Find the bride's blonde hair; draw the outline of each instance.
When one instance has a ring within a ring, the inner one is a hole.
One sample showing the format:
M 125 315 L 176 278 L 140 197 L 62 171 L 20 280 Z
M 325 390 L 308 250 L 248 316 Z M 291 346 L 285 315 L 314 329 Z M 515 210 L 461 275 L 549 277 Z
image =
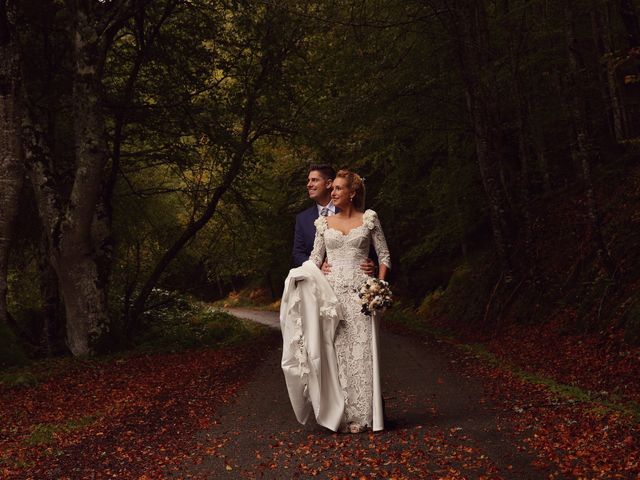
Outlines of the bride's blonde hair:
M 365 199 L 365 187 L 363 179 L 356 173 L 346 169 L 341 169 L 336 173 L 336 178 L 345 178 L 348 187 L 354 194 L 352 202 L 355 209 L 359 211 L 364 211 Z

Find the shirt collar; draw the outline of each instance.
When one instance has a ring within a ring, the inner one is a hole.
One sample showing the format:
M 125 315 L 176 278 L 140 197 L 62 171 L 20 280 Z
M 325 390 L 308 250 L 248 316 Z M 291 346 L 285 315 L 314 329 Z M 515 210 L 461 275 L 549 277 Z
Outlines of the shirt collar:
M 334 215 L 336 213 L 334 204 L 333 204 L 332 200 L 325 206 L 323 206 L 319 204 L 317 204 L 318 213 L 320 214 L 322 209 L 325 208 L 329 209 Z

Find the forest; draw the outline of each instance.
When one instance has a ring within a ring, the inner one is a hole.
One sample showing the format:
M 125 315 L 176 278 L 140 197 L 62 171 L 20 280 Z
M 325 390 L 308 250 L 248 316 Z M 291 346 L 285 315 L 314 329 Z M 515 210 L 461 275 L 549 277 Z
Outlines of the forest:
M 430 338 L 433 353 L 449 342 L 462 353 L 448 364 L 466 368 L 463 378 L 480 377 L 537 459 L 526 464 L 556 470 L 543 478 L 633 478 L 640 473 L 640 179 L 640 1 L 627 0 L 0 0 L 0 477 L 23 478 L 165 478 L 161 472 L 199 450 L 190 443 L 240 387 L 263 354 L 276 351 L 274 339 L 255 326 L 238 322 L 218 308 L 237 306 L 275 314 L 291 264 L 295 215 L 312 205 L 305 186 L 311 163 L 352 169 L 366 179 L 366 207 L 377 211 L 391 251 L 394 306 L 385 313 L 384 326 L 399 351 L 413 351 L 396 334 Z M 401 423 L 369 444 L 347 443 L 366 472 L 336 459 L 332 478 L 364 478 L 380 467 L 381 450 L 392 468 L 380 477 L 419 478 L 520 478 L 516 462 L 468 446 L 456 437 L 472 430 L 453 423 L 416 446 L 415 432 Z M 294 444 L 306 456 L 296 471 L 305 478 L 326 469 L 325 451 L 339 451 L 345 444 L 316 432 L 290 443 L 272 435 L 269 455 L 250 476 L 280 466 Z M 401 390 L 386 400 L 398 423 L 416 396 Z M 436 372 L 419 386 L 444 389 L 455 375 Z M 388 438 L 416 448 L 397 456 L 384 445 Z M 203 446 L 208 454 L 223 451 L 231 435 Z M 235 472 L 239 467 L 221 453 L 220 471 Z M 436 467 L 423 457 L 426 450 L 440 452 Z M 99 461 L 104 467 L 100 476 L 86 476 Z M 264 458 L 257 451 L 247 453 L 254 462 Z
M 640 32 L 636 2 L 607 0 L 525 1 L 226 1 L 199 0 L 3 1 L 1 15 L 2 151 L 0 215 L 0 356 L 7 365 L 23 356 L 86 355 L 123 348 L 144 329 L 161 292 L 175 291 L 212 301 L 246 287 L 261 289 L 274 302 L 289 269 L 294 216 L 308 205 L 305 188 L 308 164 L 317 162 L 352 168 L 366 178 L 367 206 L 379 212 L 394 256 L 393 285 L 401 304 L 440 324 L 472 326 L 487 333 L 509 323 L 543 324 L 560 316 L 565 328 L 583 333 L 620 328 L 632 343 L 640 336 L 638 228 L 638 143 L 640 139 Z

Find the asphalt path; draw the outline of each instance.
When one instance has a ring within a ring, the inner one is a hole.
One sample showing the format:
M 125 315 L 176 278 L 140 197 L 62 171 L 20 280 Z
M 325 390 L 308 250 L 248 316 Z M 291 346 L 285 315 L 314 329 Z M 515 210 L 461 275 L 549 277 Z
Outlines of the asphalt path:
M 472 377 L 459 368 L 464 353 L 436 339 L 423 340 L 383 331 L 381 337 L 382 384 L 386 407 L 385 431 L 357 434 L 336 434 L 318 426 L 312 419 L 306 426 L 297 423 L 290 405 L 281 368 L 281 337 L 274 331 L 272 345 L 263 352 L 263 359 L 235 400 L 218 412 L 210 428 L 203 433 L 202 443 L 209 447 L 202 463 L 187 466 L 179 477 L 218 478 L 366 478 L 507 479 L 522 480 L 547 478 L 544 472 L 532 466 L 533 459 L 525 450 L 519 439 L 500 423 L 479 378 Z M 274 312 L 228 309 L 234 315 L 279 328 L 278 314 Z

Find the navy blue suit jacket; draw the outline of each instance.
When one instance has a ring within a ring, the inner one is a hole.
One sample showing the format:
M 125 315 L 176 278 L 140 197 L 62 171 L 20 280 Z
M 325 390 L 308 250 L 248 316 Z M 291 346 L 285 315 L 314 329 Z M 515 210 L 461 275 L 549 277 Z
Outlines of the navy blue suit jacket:
M 313 249 L 313 245 L 316 233 L 315 222 L 319 215 L 317 205 L 314 205 L 298 214 L 296 217 L 293 251 L 293 261 L 294 267 L 298 267 L 308 259 Z

